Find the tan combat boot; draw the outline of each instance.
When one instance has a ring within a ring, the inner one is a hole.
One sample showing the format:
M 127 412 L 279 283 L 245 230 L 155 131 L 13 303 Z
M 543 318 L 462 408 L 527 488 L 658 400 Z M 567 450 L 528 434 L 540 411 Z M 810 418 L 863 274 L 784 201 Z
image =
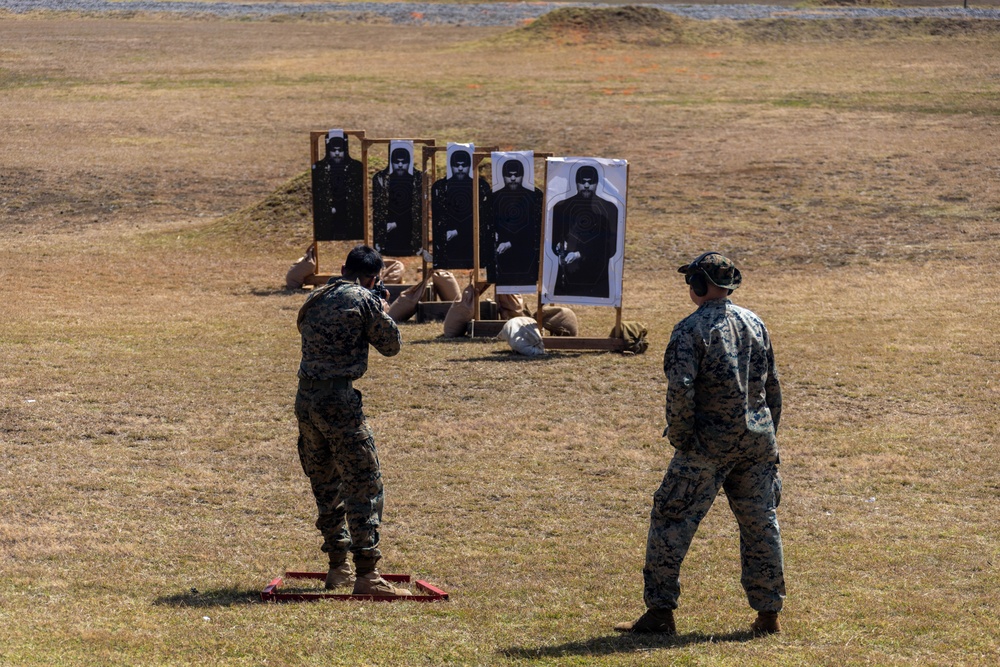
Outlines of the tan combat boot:
M 757 619 L 752 623 L 751 630 L 755 636 L 761 636 L 780 633 L 780 625 L 778 619 L 778 612 L 764 612 L 762 611 L 758 613 Z
M 381 577 L 377 570 L 366 574 L 358 575 L 354 586 L 353 595 L 388 596 L 411 596 L 412 594 L 409 590 L 402 588 L 397 588 Z
M 329 590 L 335 589 L 343 586 L 347 586 L 355 583 L 355 576 L 351 568 L 350 564 L 345 561 L 339 565 L 331 565 L 325 580 L 325 588 Z
M 654 634 L 676 635 L 676 628 L 672 610 L 666 609 L 649 609 L 635 621 L 616 624 L 614 629 L 619 632 L 630 633 Z

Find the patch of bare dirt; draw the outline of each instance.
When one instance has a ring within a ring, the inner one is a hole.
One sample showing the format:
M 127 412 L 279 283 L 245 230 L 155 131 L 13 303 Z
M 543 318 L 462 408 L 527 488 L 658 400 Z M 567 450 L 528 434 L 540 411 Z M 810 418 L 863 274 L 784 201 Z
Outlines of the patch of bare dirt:
M 0 171 L 0 224 L 9 229 L 39 233 L 63 232 L 99 225 L 129 225 L 139 220 L 190 218 L 215 218 L 234 193 L 233 184 L 223 177 L 199 173 L 192 170 L 167 170 L 163 173 L 129 173 L 127 177 L 90 168 L 80 168 L 67 172 L 18 166 Z
M 528 38 L 553 40 L 563 44 L 577 44 L 612 41 L 626 43 L 654 45 L 673 43 L 681 40 L 684 35 L 691 32 L 695 21 L 651 7 L 624 6 L 609 8 L 598 8 L 566 7 L 546 14 L 529 25 L 512 32 Z
M 884 17 L 880 18 L 783 19 L 766 19 L 742 22 L 731 31 L 717 33 L 718 39 L 749 43 L 793 42 L 884 41 L 882 42 L 935 38 L 955 39 L 965 37 L 971 38 L 1000 35 L 1000 21 L 972 19 L 929 18 L 925 17 L 911 18 Z
M 792 18 L 760 19 L 741 21 L 703 21 L 685 18 L 653 7 L 639 6 L 625 6 L 609 8 L 568 7 L 550 12 L 529 25 L 514 30 L 499 39 L 503 40 L 548 41 L 563 45 L 608 44 L 613 43 L 658 46 L 674 44 L 800 42 L 851 40 L 867 41 L 941 37 L 975 37 L 1000 34 L 1000 21 L 976 19 L 871 17 L 860 18 L 800 19 Z M 823 0 L 825 6 L 890 6 L 881 0 Z

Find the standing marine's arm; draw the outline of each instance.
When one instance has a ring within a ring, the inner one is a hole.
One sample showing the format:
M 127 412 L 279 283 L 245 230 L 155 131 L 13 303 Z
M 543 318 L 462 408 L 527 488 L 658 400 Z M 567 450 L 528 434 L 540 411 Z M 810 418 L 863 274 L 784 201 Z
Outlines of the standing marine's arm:
M 335 287 L 330 285 L 326 285 L 318 289 L 315 289 L 310 292 L 303 304 L 300 308 L 297 315 L 297 329 L 301 334 L 303 322 L 309 310 L 319 303 L 322 296 Z
M 369 294 L 370 298 L 366 297 L 363 304 L 368 325 L 367 330 L 368 341 L 379 353 L 385 356 L 395 356 L 401 350 L 401 334 L 396 324 L 382 308 L 381 299 Z
M 664 356 L 664 370 L 668 383 L 666 395 L 666 415 L 667 427 L 664 434 L 678 451 L 689 451 L 695 448 L 698 444 L 695 426 L 695 381 L 703 354 L 700 343 L 695 333 L 676 327 L 672 335 Z

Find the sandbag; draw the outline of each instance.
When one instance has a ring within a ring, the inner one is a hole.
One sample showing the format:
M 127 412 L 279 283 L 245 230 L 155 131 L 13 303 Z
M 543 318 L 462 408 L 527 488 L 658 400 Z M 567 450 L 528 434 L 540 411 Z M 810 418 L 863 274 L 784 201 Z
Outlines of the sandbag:
M 316 265 L 314 250 L 314 246 L 309 246 L 304 256 L 300 258 L 293 264 L 289 268 L 286 274 L 286 289 L 292 290 L 299 289 L 303 286 L 305 279 L 315 273 Z
M 404 290 L 393 302 L 390 306 L 387 314 L 397 323 L 405 321 L 412 317 L 416 312 L 418 303 L 426 288 L 427 283 L 430 281 L 430 276 L 421 282 L 411 286 Z
M 468 323 L 473 319 L 475 295 L 475 289 L 474 285 L 470 283 L 462 293 L 461 298 L 454 301 L 446 314 L 444 322 L 444 337 L 457 337 L 466 335 Z
M 462 290 L 456 277 L 449 271 L 439 269 L 434 271 L 432 276 L 434 288 L 440 301 L 447 302 L 452 302 L 458 300 L 462 295 Z
M 648 349 L 647 332 L 645 325 L 639 322 L 631 321 L 624 321 L 620 331 L 618 326 L 614 327 L 610 335 L 614 338 L 623 338 L 625 342 L 624 353 L 641 354 Z
M 405 266 L 402 261 L 391 259 L 384 259 L 384 267 L 381 272 L 380 277 L 384 284 L 401 284 L 403 281 Z
M 524 301 L 522 295 L 506 294 L 497 294 L 498 317 L 502 320 L 509 320 L 515 317 L 525 316 L 529 315 L 524 306 Z
M 546 307 L 542 309 L 542 327 L 553 335 L 558 336 L 577 336 L 579 331 L 577 318 L 574 312 L 570 308 L 564 307 Z
M 506 322 L 496 338 L 506 341 L 514 351 L 527 356 L 537 356 L 545 354 L 544 344 L 535 319 L 527 316 L 521 316 L 510 319 Z

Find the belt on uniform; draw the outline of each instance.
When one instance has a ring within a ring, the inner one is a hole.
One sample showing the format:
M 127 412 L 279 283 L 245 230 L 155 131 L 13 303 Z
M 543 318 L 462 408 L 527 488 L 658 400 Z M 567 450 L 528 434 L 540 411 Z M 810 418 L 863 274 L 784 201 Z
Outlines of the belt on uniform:
M 300 386 L 306 389 L 314 390 L 319 389 L 325 389 L 346 390 L 352 388 L 352 379 L 345 377 L 337 377 L 335 378 L 318 380 L 306 378 L 300 378 Z

